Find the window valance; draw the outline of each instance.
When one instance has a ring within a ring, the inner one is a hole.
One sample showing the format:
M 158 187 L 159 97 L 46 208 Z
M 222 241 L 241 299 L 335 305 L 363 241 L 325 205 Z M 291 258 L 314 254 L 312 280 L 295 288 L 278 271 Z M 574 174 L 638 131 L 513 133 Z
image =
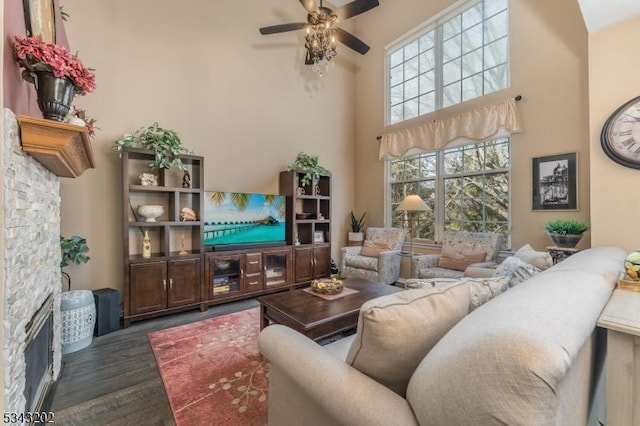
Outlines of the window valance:
M 510 98 L 501 102 L 480 107 L 442 119 L 432 121 L 382 135 L 379 156 L 381 160 L 387 157 L 401 157 L 426 152 L 438 151 L 448 146 L 454 146 L 461 143 L 479 143 L 489 139 L 508 136 L 522 131 L 521 122 L 514 98 Z

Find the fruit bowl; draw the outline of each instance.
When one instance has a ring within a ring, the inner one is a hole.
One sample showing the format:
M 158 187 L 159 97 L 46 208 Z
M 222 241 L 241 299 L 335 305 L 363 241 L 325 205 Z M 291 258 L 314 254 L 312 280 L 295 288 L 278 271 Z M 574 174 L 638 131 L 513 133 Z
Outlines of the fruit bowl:
M 341 293 L 343 291 L 344 287 L 343 281 L 335 277 L 330 279 L 314 280 L 311 283 L 311 288 L 313 292 L 320 294 L 333 295 Z
M 156 222 L 156 219 L 161 216 L 164 212 L 164 207 L 160 205 L 139 205 L 138 208 L 138 213 L 145 218 L 145 222 Z
M 636 281 L 640 281 L 640 248 L 629 253 L 625 260 L 624 264 L 627 275 L 631 280 Z

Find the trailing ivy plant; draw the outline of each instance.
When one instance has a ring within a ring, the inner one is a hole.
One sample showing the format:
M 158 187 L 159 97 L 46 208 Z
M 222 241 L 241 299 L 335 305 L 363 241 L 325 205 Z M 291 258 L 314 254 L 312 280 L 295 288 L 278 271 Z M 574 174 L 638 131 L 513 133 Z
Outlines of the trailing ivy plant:
M 580 235 L 587 231 L 589 227 L 588 223 L 575 220 L 561 219 L 556 219 L 545 222 L 544 227 L 547 232 L 555 234 L 566 235 Z
M 140 147 L 154 151 L 154 160 L 149 166 L 153 169 L 168 169 L 175 167 L 184 170 L 185 166 L 179 157 L 180 154 L 192 154 L 192 151 L 182 145 L 181 140 L 176 131 L 162 128 L 155 122 L 152 126 L 139 128 L 134 134 L 126 134 L 120 139 L 115 142 L 114 149 L 121 153 L 124 148 L 133 148 Z
M 315 156 L 300 152 L 297 156 L 294 162 L 290 163 L 287 167 L 287 171 L 300 170 L 306 172 L 303 176 L 300 182 L 302 186 L 308 186 L 313 182 L 317 182 L 320 176 L 330 176 L 331 172 L 327 169 L 319 164 L 319 156 Z
M 85 253 L 89 253 L 89 249 L 85 238 L 75 235 L 74 236 L 67 238 L 60 236 L 60 242 L 62 257 L 60 264 L 61 269 L 71 264 L 83 264 L 88 262 L 91 258 Z M 71 286 L 71 280 L 69 274 L 62 270 L 62 274 L 66 279 L 68 283 L 68 290 Z

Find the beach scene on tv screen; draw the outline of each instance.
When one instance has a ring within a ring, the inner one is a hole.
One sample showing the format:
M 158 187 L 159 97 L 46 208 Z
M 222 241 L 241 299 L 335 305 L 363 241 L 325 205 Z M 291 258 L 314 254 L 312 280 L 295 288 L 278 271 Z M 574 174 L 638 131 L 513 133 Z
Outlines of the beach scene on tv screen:
M 215 192 L 207 192 L 204 205 L 204 239 L 205 245 L 219 245 L 257 243 L 280 241 L 285 240 L 285 197 L 280 195 L 249 193 Z

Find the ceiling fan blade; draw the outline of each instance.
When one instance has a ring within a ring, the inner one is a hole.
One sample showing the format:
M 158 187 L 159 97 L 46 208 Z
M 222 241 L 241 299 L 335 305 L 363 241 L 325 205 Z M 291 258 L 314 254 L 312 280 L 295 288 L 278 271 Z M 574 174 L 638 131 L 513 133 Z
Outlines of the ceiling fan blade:
M 377 0 L 356 0 L 333 11 L 336 16 L 337 16 L 339 21 L 343 21 L 350 18 L 363 13 L 369 10 L 378 6 L 380 2 Z
M 369 51 L 370 47 L 360 39 L 348 32 L 340 28 L 333 28 L 335 38 L 342 43 L 353 50 L 363 55 Z
M 314 0 L 299 0 L 302 5 L 306 10 L 309 14 L 310 13 L 316 8 Z
M 306 23 L 290 23 L 288 24 L 282 24 L 273 26 L 265 27 L 259 29 L 260 33 L 263 35 L 293 31 L 306 28 L 309 25 Z

